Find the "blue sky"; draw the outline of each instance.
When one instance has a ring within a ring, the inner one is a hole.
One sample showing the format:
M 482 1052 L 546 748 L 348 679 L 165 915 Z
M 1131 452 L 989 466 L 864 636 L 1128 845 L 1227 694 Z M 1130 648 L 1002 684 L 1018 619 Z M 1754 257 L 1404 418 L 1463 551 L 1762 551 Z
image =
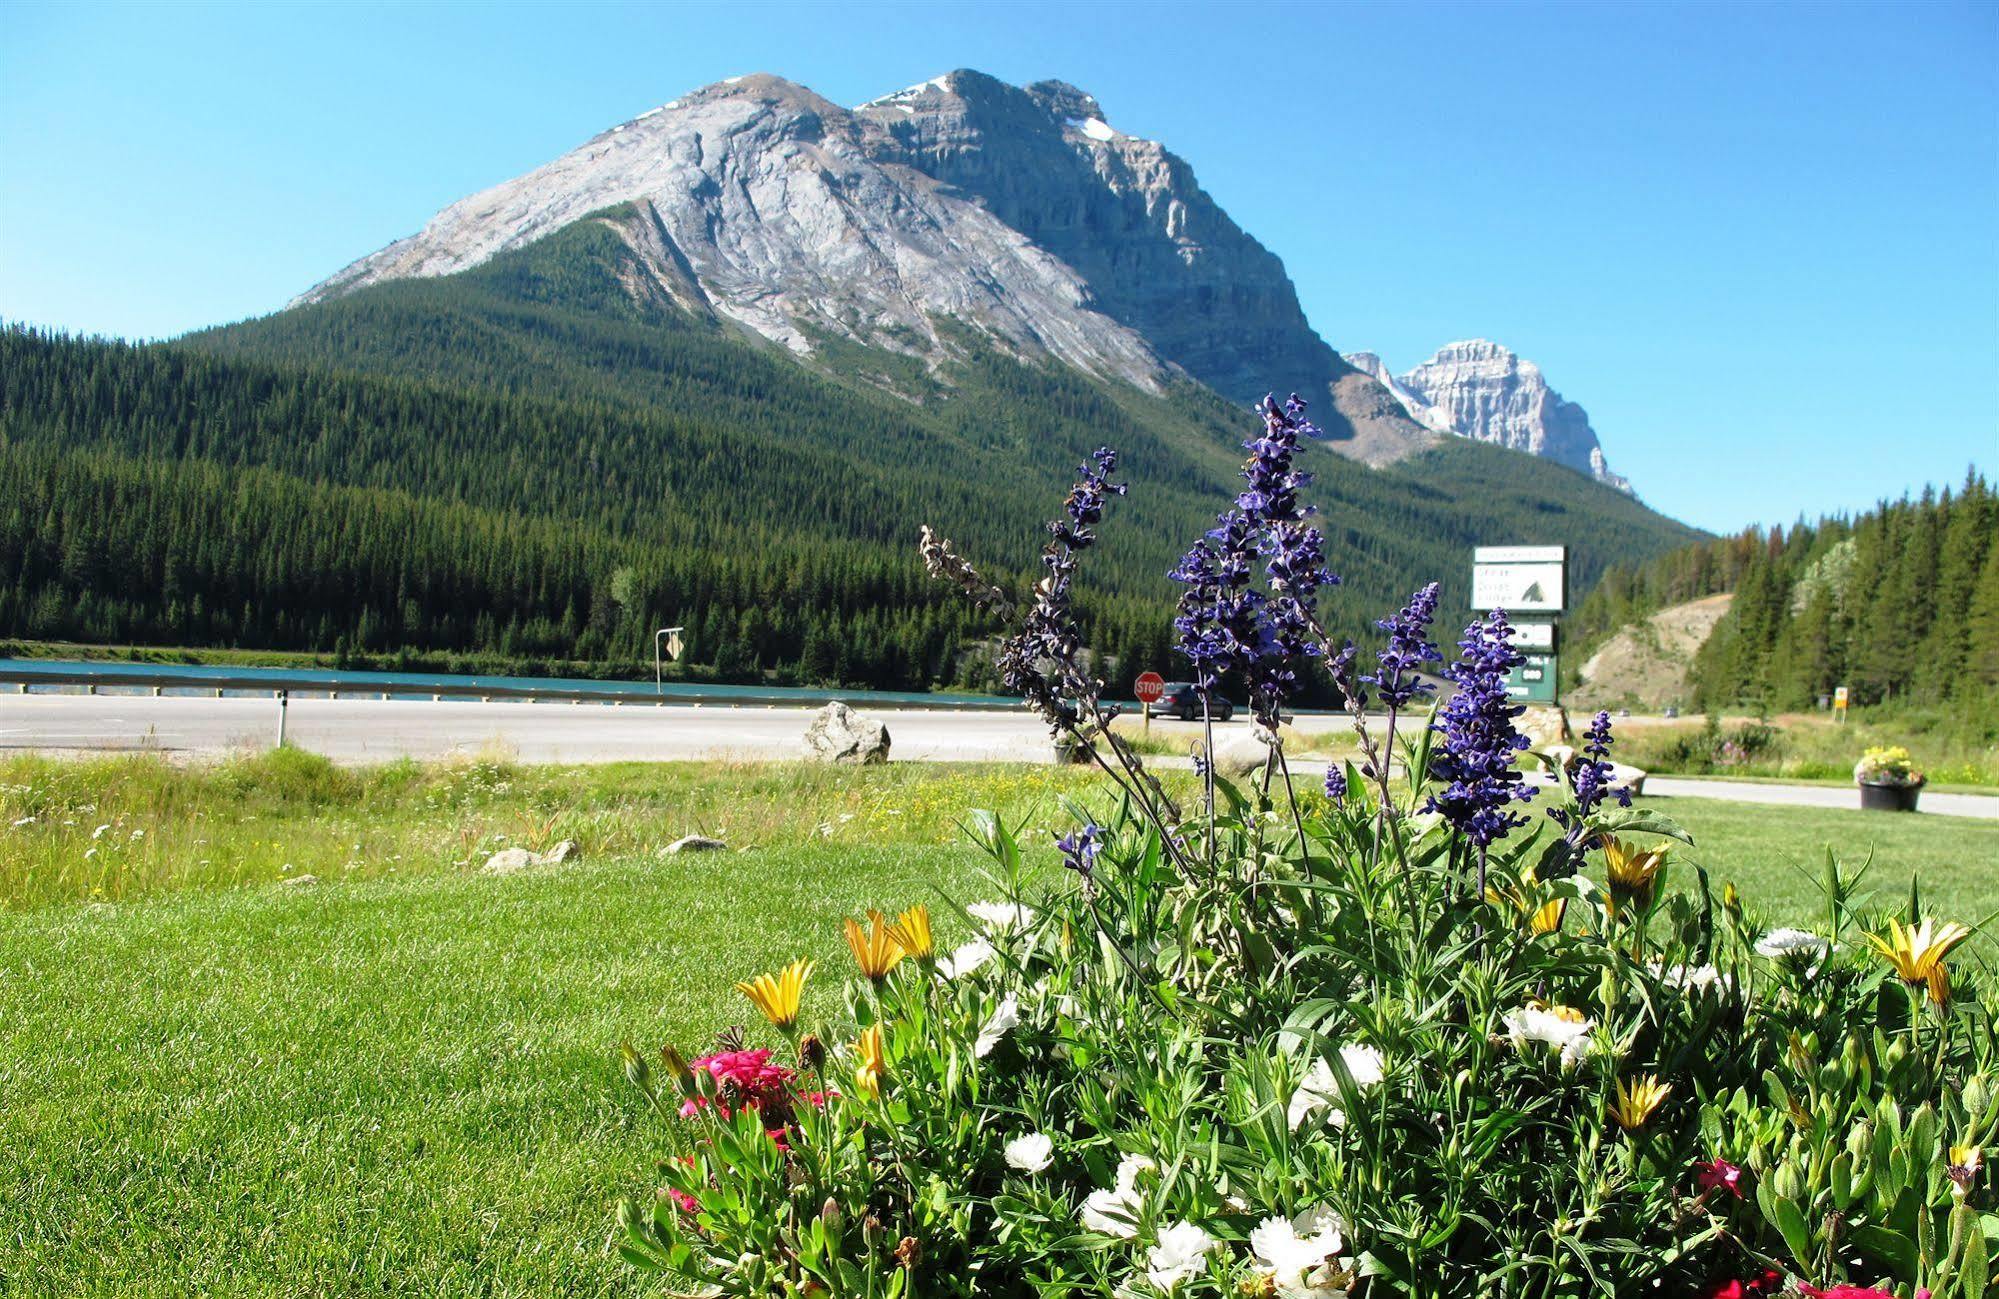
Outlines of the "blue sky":
M 1999 464 L 1999 6 L 1974 4 L 1128 5 L 279 4 L 244 6 L 14 4 L 0 7 L 0 316 L 93 333 L 149 338 L 267 311 L 346 262 L 414 229 L 445 203 L 546 161 L 604 128 L 697 86 L 749 70 L 775 71 L 849 104 L 967 65 L 1016 82 L 1060 76 L 1096 94 L 1115 126 L 1168 143 L 1239 223 L 1284 257 L 1312 323 L 1336 348 L 1376 350 L 1401 371 L 1452 339 L 1489 336 L 1540 362 L 1553 385 L 1588 409 L 1613 464 L 1666 512 L 1716 530 L 1848 508 Z

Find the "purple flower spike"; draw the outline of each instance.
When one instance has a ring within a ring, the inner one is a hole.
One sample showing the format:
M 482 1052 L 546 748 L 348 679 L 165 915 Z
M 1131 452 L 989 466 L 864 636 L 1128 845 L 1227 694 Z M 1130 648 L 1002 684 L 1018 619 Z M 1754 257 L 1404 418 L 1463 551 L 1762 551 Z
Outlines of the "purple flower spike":
M 1512 724 L 1524 709 L 1512 702 L 1506 691 L 1506 677 L 1523 659 L 1510 643 L 1513 632 L 1502 611 L 1493 610 L 1485 620 L 1466 627 L 1460 658 L 1446 670 L 1457 690 L 1439 710 L 1432 727 L 1443 739 L 1431 767 L 1447 788 L 1429 799 L 1424 810 L 1435 810 L 1482 850 L 1512 828 L 1526 823 L 1526 818 L 1508 810 L 1511 803 L 1532 798 L 1534 791 L 1524 786 L 1513 757 L 1529 743 Z
M 1387 646 L 1376 655 L 1381 666 L 1375 674 L 1359 677 L 1361 681 L 1376 686 L 1382 703 L 1390 708 L 1403 709 L 1417 696 L 1432 693 L 1435 687 L 1418 676 L 1424 663 L 1442 661 L 1442 653 L 1427 639 L 1428 629 L 1436 613 L 1439 597 L 1439 584 L 1432 583 L 1413 594 L 1408 605 L 1392 617 L 1377 621 L 1376 626 L 1388 634 Z
M 1250 454 L 1241 474 L 1248 485 L 1217 523 L 1168 576 L 1185 586 L 1175 623 L 1181 652 L 1191 661 L 1204 696 L 1230 670 L 1240 671 L 1249 683 L 1252 709 L 1259 723 L 1274 727 L 1283 701 L 1296 688 L 1298 666 L 1320 651 L 1312 633 L 1318 591 L 1339 582 L 1325 567 L 1323 535 L 1308 524 L 1298 493 L 1312 478 L 1293 466 L 1301 437 L 1323 436 L 1304 416 L 1305 403 L 1294 395 L 1281 406 L 1268 396 L 1258 406 L 1263 432 L 1243 444 Z M 1256 556 L 1262 557 L 1269 594 L 1254 590 L 1252 567 Z

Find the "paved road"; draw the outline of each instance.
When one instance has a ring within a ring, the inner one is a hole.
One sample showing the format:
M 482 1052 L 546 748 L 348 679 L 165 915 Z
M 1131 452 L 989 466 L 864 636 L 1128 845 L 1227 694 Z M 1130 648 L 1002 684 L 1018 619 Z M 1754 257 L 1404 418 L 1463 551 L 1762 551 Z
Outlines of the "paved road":
M 454 701 L 444 702 L 293 698 L 285 721 L 288 742 L 343 762 L 383 761 L 406 755 L 425 759 L 498 748 L 528 763 L 796 757 L 813 709 L 773 707 L 715 707 Z M 275 738 L 279 707 L 273 699 L 40 694 L 0 697 L 0 750 L 156 750 L 208 756 L 272 744 Z M 1025 714 L 984 711 L 869 711 L 887 720 L 896 758 L 942 760 L 1034 760 L 1051 754 L 1045 732 Z
M 812 710 L 798 708 L 398 701 L 294 698 L 286 721 L 288 741 L 343 762 L 383 761 L 406 755 L 425 759 L 497 749 L 525 762 L 794 758 Z M 136 695 L 0 695 L 0 751 L 155 751 L 201 756 L 269 746 L 274 741 L 279 707 L 271 698 L 148 697 Z M 969 761 L 1036 761 L 1049 759 L 1050 747 L 1042 725 L 1023 712 L 869 710 L 887 721 L 897 759 Z M 1834 787 L 1654 777 L 1648 781 L 1647 794 L 1793 806 L 1856 807 L 1853 790 Z M 1924 812 L 1999 819 L 1999 796 L 1926 792 L 1920 801 Z M 1198 731 L 1198 726 L 1157 718 L 1156 734 Z M 1216 728 L 1223 737 L 1247 731 L 1240 721 Z M 1302 762 L 1294 769 L 1317 776 L 1321 766 Z

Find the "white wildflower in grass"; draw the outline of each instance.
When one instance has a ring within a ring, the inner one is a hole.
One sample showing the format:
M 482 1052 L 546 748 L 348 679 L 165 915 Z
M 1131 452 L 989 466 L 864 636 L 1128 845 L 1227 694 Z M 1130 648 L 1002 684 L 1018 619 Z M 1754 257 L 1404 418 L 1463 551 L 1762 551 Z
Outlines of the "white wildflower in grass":
M 996 954 L 990 942 L 983 939 L 974 939 L 958 947 L 948 956 L 938 962 L 938 971 L 945 979 L 957 979 L 981 968 Z
M 1007 993 L 981 1029 L 974 1047 L 975 1058 L 984 1058 L 1020 1021 L 1018 1001 L 1013 993 Z
M 1344 1245 L 1344 1222 L 1324 1205 L 1306 1210 L 1290 1220 L 1275 1216 L 1264 1219 L 1251 1233 L 1249 1242 L 1253 1256 L 1271 1282 L 1275 1294 L 1291 1299 L 1326 1299 L 1345 1294 L 1353 1281 L 1352 1270 L 1339 1255 Z
M 1016 904 L 988 902 L 971 904 L 966 909 L 967 914 L 995 932 L 1004 932 L 1023 927 L 1032 922 L 1035 913 L 1029 908 Z
M 1047 1168 L 1051 1162 L 1053 1145 L 1051 1138 L 1044 1134 L 1036 1132 L 1014 1138 L 1005 1144 L 1004 1155 L 1009 1166 L 1017 1170 L 1029 1173 L 1038 1173 Z
M 1160 1232 L 1158 1241 L 1148 1252 L 1147 1279 L 1162 1291 L 1172 1291 L 1178 1284 L 1203 1270 L 1206 1256 L 1218 1243 L 1209 1233 L 1197 1224 L 1181 1222 L 1166 1226 Z
M 1729 982 L 1714 965 L 1708 964 L 1693 966 L 1683 964 L 1669 967 L 1656 962 L 1649 964 L 1649 969 L 1664 984 L 1688 992 L 1705 992 L 1728 986 Z
M 1341 1059 L 1356 1084 L 1364 1088 L 1379 1084 L 1385 1076 L 1385 1063 L 1383 1055 L 1377 1048 L 1363 1044 L 1351 1044 L 1341 1047 Z
M 1524 1051 L 1530 1043 L 1541 1043 L 1558 1049 L 1563 1067 L 1572 1069 L 1587 1053 L 1594 1021 L 1573 1008 L 1562 1006 L 1530 1006 L 1504 1014 L 1502 1022 L 1515 1048 Z
M 1125 1239 L 1134 1239 L 1138 1233 L 1137 1221 L 1142 1211 L 1144 1198 L 1136 1185 L 1139 1174 L 1157 1168 L 1153 1161 L 1143 1155 L 1127 1154 L 1117 1168 L 1115 1188 L 1094 1190 L 1085 1200 L 1080 1215 L 1082 1224 L 1089 1230 Z
M 1288 1110 L 1289 1125 L 1295 1131 L 1315 1112 L 1325 1110 L 1327 1123 L 1339 1128 L 1345 1127 L 1346 1116 L 1338 1104 L 1340 1094 L 1337 1080 L 1328 1062 L 1323 1059 L 1315 1059 L 1291 1099 Z M 1339 1050 L 1342 1061 L 1357 1087 L 1370 1087 L 1380 1084 L 1385 1075 L 1385 1060 L 1378 1048 L 1362 1044 L 1348 1044 Z
M 1810 931 L 1793 928 L 1780 927 L 1769 931 L 1754 945 L 1757 954 L 1773 960 L 1795 959 L 1814 961 L 1831 949 L 1831 942 L 1823 936 Z
M 92 832 L 91 837 L 93 841 L 101 839 L 104 835 L 112 829 L 111 825 L 107 823 L 98 825 Z

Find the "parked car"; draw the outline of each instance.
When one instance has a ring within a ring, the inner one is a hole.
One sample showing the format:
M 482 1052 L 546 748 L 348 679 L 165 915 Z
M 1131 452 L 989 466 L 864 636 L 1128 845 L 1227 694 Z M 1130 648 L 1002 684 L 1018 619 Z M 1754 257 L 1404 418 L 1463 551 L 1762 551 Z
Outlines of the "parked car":
M 1189 721 L 1200 720 L 1203 715 L 1203 705 L 1196 684 L 1183 682 L 1167 682 L 1159 700 L 1147 706 L 1147 713 L 1152 716 L 1167 715 Z M 1215 721 L 1229 721 L 1233 716 L 1234 704 L 1225 698 L 1217 697 L 1211 701 L 1210 714 Z

